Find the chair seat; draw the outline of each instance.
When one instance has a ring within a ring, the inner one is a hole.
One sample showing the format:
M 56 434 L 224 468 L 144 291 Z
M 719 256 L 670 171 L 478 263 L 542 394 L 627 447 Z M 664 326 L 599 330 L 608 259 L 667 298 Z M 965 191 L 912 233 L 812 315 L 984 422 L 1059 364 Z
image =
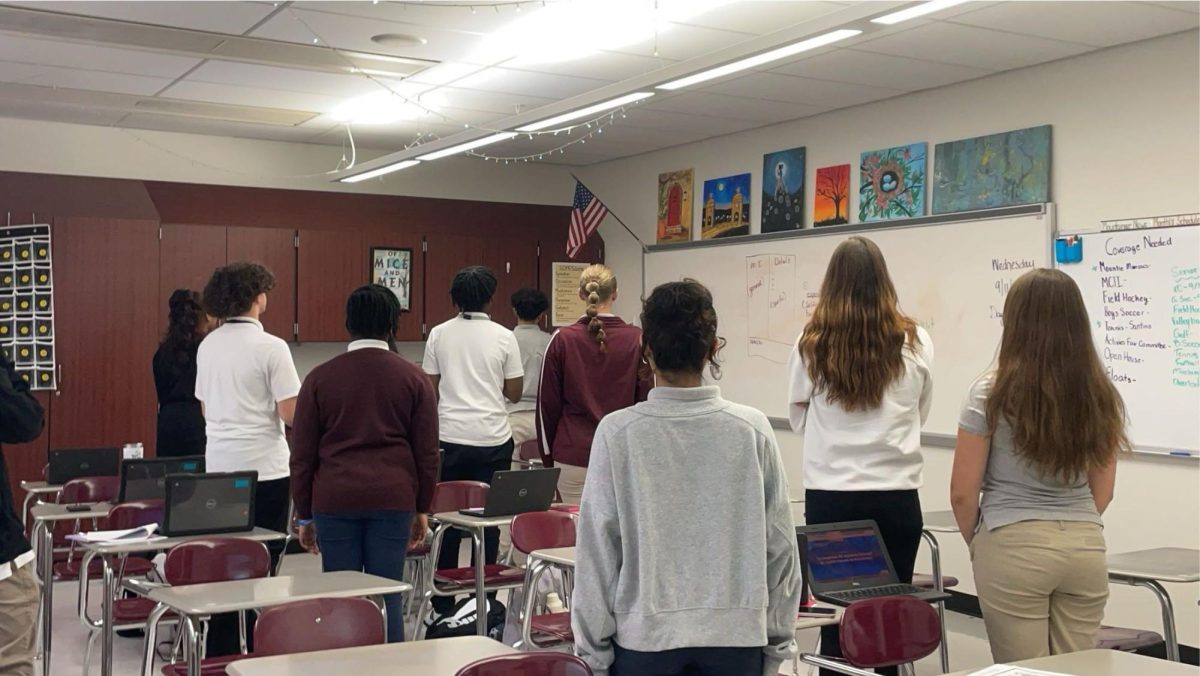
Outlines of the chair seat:
M 569 643 L 574 643 L 574 637 L 571 628 L 571 615 L 569 611 L 532 616 L 529 623 L 533 633 L 548 635 Z
M 931 590 L 936 588 L 934 579 L 932 575 L 919 573 L 914 573 L 912 584 L 916 586 Z M 959 583 L 958 577 L 943 575 L 942 579 L 943 583 L 943 589 L 948 589 L 957 586 Z
M 201 661 L 201 676 L 224 676 L 228 673 L 226 667 L 233 662 L 254 657 L 253 653 L 246 655 L 237 654 L 233 655 L 208 658 Z M 182 661 L 177 663 L 164 665 L 161 670 L 162 676 L 187 676 L 187 663 Z
M 580 510 L 578 505 L 562 504 L 555 504 L 550 507 L 550 511 L 559 511 L 574 514 L 578 514 Z
M 520 585 L 524 583 L 525 569 L 496 564 L 487 564 L 484 570 L 485 574 L 484 581 L 485 586 L 500 585 Z M 438 583 L 467 587 L 475 586 L 475 567 L 462 567 L 464 568 L 445 569 L 436 571 L 434 577 Z
M 1096 636 L 1096 649 L 1108 649 L 1129 652 L 1162 643 L 1164 639 L 1160 634 L 1153 631 L 1129 628 L 1106 626 L 1101 626 Z
M 74 558 L 73 560 L 56 563 L 53 568 L 55 581 L 66 581 L 79 579 L 81 569 L 81 558 Z M 124 571 L 125 577 L 132 577 L 146 575 L 154 569 L 152 561 L 141 558 L 128 558 L 125 563 Z M 96 580 L 102 575 L 102 562 L 97 558 L 93 558 L 88 567 L 89 579 Z
M 134 624 L 143 624 L 148 620 L 149 616 L 156 606 L 156 602 L 144 597 L 133 597 L 113 600 L 113 617 L 115 625 Z M 176 617 L 173 612 L 169 611 L 163 616 L 164 620 Z

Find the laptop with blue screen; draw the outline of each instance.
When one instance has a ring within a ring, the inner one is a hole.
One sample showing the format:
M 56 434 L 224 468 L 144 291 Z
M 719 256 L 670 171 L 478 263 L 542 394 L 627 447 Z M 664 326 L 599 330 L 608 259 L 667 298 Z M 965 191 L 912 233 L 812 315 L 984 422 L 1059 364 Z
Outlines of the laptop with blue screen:
M 196 474 L 171 474 L 166 477 L 165 505 L 162 533 L 167 536 L 180 536 L 251 531 L 254 526 L 254 505 L 257 480 L 257 472 L 240 472 Z
M 836 605 L 845 606 L 860 600 L 885 596 L 906 595 L 933 602 L 949 598 L 947 594 L 900 582 L 874 521 L 856 521 L 821 525 L 796 527 L 805 581 L 816 598 Z

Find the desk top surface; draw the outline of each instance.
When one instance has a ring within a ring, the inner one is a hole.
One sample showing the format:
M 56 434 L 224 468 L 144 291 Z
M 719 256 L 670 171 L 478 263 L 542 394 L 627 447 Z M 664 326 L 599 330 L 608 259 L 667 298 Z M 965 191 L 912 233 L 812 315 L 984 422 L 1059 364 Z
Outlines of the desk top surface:
M 89 508 L 84 511 L 67 511 L 68 505 L 51 503 L 36 504 L 30 508 L 30 514 L 35 521 L 65 521 L 106 517 L 112 508 L 112 504 L 105 502 L 79 504 L 87 504 Z
M 1017 666 L 1083 676 L 1145 676 L 1151 674 L 1155 676 L 1196 676 L 1197 669 L 1193 666 L 1115 650 L 1094 649 L 1078 652 L 1020 661 L 1013 664 Z M 980 669 L 979 668 L 956 672 L 948 676 L 969 676 Z
M 576 558 L 576 547 L 563 547 L 561 548 L 552 548 L 537 550 L 530 554 L 530 558 L 535 558 L 548 563 L 574 567 Z
M 931 532 L 936 532 L 957 533 L 959 529 L 952 510 L 925 512 L 923 514 L 924 529 Z
M 60 492 L 63 486 L 61 485 L 52 485 L 45 481 L 21 481 L 19 485 L 21 489 L 29 493 L 38 494 L 47 494 Z
M 91 550 L 99 554 L 119 554 L 141 552 L 151 552 L 168 550 L 177 545 L 192 541 L 219 538 L 237 538 L 264 542 L 281 540 L 287 537 L 284 533 L 255 527 L 252 531 L 215 534 L 202 534 L 172 537 L 161 537 L 149 539 L 126 541 L 92 542 L 78 542 L 77 546 L 85 550 Z
M 480 528 L 506 526 L 510 524 L 516 515 L 486 517 L 465 515 L 457 512 L 434 513 L 433 518 L 444 523 L 465 528 Z
M 844 609 L 839 607 L 835 607 L 824 603 L 818 603 L 817 606 L 827 608 L 832 608 L 835 612 L 830 615 L 809 615 L 797 614 L 795 627 L 796 631 L 838 624 L 840 622 Z
M 319 598 L 344 597 L 363 597 L 405 592 L 412 589 L 411 584 L 354 571 L 336 572 L 240 580 L 181 586 L 155 588 L 148 593 L 149 598 L 187 615 L 197 616 L 268 607 L 284 603 Z
M 1107 559 L 1110 575 L 1170 582 L 1200 582 L 1200 550 L 1187 548 L 1163 547 L 1111 555 Z
M 227 669 L 230 676 L 326 676 L 330 674 L 351 673 L 358 676 L 453 676 L 463 667 L 477 660 L 489 657 L 516 654 L 516 650 L 486 637 L 470 636 L 381 645 L 243 660 L 232 663 Z

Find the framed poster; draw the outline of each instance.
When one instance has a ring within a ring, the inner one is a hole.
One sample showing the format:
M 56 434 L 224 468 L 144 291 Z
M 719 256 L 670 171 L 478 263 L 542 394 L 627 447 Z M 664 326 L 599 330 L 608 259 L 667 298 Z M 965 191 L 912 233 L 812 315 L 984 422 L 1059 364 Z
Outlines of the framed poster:
M 588 267 L 589 263 L 559 262 L 553 262 L 552 270 L 551 323 L 553 327 L 567 326 L 576 322 L 585 313 L 586 303 L 579 296 L 579 285 L 580 275 Z
M 390 288 L 399 300 L 403 311 L 410 311 L 412 271 L 412 249 L 406 248 L 371 247 L 371 282 Z

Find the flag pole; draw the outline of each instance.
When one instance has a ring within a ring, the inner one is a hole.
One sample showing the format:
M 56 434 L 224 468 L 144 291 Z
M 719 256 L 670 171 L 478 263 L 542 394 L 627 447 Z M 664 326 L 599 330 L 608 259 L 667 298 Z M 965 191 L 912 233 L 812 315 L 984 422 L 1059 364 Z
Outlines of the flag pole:
M 639 244 L 643 253 L 647 252 L 647 245 L 638 236 L 612 209 L 608 208 L 608 214 L 612 216 Z M 574 180 L 583 185 L 583 182 L 573 173 L 570 174 Z M 601 202 L 607 208 L 608 205 L 602 199 Z M 593 191 L 592 195 L 597 195 Z

